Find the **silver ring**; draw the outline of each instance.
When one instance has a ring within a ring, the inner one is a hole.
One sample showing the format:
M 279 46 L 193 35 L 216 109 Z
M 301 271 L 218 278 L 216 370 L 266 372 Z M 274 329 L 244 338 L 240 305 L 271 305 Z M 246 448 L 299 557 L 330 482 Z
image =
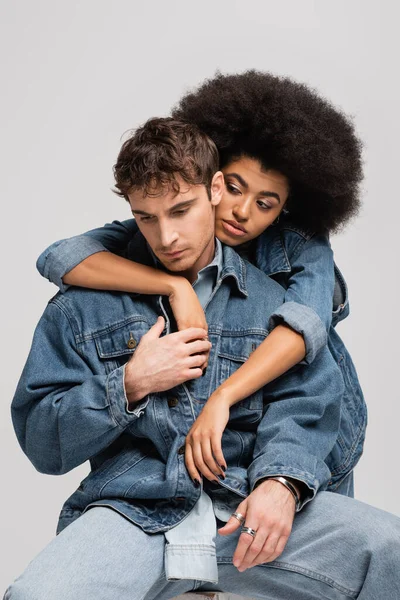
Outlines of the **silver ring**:
M 242 527 L 241 531 L 242 533 L 246 533 L 250 534 L 253 538 L 256 536 L 257 531 L 253 529 L 250 527 Z
M 231 516 L 237 519 L 241 525 L 243 525 L 245 521 L 245 517 L 240 513 L 237 512 L 233 512 Z

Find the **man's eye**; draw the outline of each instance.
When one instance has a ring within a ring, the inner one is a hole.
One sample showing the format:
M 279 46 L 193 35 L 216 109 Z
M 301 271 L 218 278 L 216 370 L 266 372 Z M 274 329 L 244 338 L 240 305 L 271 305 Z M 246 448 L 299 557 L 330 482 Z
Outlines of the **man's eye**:
M 140 216 L 140 221 L 143 222 L 147 222 L 153 219 L 153 217 L 149 216 L 142 216 L 141 218 Z
M 175 211 L 173 214 L 173 216 L 181 216 L 187 213 L 188 211 L 188 209 L 181 209 L 183 210 Z

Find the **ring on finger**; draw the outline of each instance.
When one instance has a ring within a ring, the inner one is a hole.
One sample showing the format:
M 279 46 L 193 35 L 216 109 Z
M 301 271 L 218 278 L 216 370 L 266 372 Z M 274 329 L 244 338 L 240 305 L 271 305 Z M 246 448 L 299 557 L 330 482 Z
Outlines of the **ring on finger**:
M 231 514 L 231 516 L 238 520 L 241 525 L 243 525 L 245 521 L 245 517 L 241 513 L 235 512 Z
M 244 525 L 241 530 L 242 533 L 247 533 L 253 537 L 253 539 L 256 535 L 257 533 L 258 532 L 250 527 L 245 527 Z

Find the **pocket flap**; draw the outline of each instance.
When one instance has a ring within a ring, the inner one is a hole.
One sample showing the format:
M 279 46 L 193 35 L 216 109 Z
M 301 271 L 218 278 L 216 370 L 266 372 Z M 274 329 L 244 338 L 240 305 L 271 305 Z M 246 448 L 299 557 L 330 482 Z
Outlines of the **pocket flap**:
M 94 338 L 98 354 L 102 358 L 111 358 L 120 356 L 133 354 L 143 335 L 148 331 L 150 327 L 146 320 L 142 319 L 138 319 L 122 325 L 111 327 L 106 331 L 96 334 Z

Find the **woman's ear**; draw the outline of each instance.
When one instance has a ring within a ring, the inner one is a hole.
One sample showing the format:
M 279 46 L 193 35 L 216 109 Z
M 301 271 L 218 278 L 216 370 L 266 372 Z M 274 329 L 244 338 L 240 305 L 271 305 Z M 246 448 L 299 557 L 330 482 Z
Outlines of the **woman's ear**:
M 211 184 L 210 188 L 211 192 L 211 205 L 216 206 L 220 203 L 225 186 L 224 177 L 222 171 L 217 171 L 214 175 Z

